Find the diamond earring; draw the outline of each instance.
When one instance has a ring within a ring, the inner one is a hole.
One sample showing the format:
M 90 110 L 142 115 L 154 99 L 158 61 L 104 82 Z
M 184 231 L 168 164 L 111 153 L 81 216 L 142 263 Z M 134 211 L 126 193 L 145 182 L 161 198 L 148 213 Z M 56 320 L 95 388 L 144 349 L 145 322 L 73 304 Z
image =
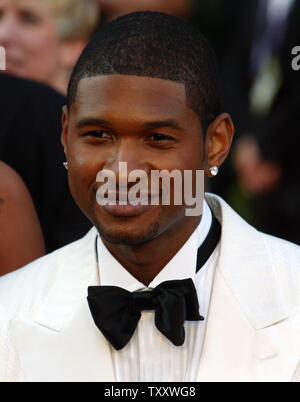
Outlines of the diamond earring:
M 218 174 L 219 170 L 217 166 L 214 166 L 209 169 L 210 173 L 212 176 L 216 176 Z
M 68 169 L 68 162 L 63 162 L 63 166 L 64 166 L 67 171 Z

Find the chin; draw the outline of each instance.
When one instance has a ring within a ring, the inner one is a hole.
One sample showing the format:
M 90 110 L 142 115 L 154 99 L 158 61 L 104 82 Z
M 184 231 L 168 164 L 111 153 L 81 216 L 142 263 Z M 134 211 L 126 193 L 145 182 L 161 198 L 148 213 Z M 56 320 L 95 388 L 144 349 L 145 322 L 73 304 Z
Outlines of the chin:
M 161 229 L 162 215 L 161 210 L 157 208 L 152 208 L 141 214 L 136 216 L 128 217 L 114 216 L 109 213 L 103 208 L 96 207 L 98 208 L 93 208 L 89 217 L 94 224 L 102 238 L 108 242 L 121 245 L 131 245 L 131 246 L 144 244 L 150 241 L 159 235 Z
M 129 225 L 124 227 L 120 225 L 116 225 L 108 227 L 107 226 L 97 222 L 96 227 L 101 237 L 105 240 L 113 244 L 125 245 L 132 246 L 136 246 L 144 244 L 150 241 L 158 236 L 160 227 L 159 222 L 154 222 L 148 225 L 143 227 L 139 226 L 134 228 Z

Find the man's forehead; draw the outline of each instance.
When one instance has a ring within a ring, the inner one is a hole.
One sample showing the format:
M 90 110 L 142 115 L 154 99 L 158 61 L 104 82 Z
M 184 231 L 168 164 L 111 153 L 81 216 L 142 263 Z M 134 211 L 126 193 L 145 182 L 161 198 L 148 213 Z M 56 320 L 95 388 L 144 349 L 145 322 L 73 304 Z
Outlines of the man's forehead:
M 78 85 L 75 102 L 78 110 L 101 107 L 121 107 L 131 106 L 136 107 L 144 107 L 155 110 L 156 109 L 174 110 L 186 107 L 186 93 L 184 84 L 168 80 L 157 78 L 144 77 L 128 75 L 114 75 L 104 75 L 85 78 L 81 79 Z

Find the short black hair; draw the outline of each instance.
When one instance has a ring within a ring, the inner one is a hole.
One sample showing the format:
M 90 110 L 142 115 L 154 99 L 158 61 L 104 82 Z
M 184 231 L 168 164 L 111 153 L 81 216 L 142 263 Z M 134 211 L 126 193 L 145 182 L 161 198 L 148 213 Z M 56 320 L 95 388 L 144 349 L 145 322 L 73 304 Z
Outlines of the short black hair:
M 132 13 L 118 18 L 107 25 L 98 32 L 94 36 L 83 51 L 74 68 L 70 80 L 68 90 L 68 108 L 75 101 L 78 83 L 83 78 L 103 75 L 122 74 L 165 79 L 185 84 L 188 106 L 196 112 L 200 117 L 202 128 L 205 132 L 210 123 L 220 114 L 221 102 L 217 61 L 214 51 L 200 32 L 191 24 L 177 17 L 162 13 L 146 11 Z

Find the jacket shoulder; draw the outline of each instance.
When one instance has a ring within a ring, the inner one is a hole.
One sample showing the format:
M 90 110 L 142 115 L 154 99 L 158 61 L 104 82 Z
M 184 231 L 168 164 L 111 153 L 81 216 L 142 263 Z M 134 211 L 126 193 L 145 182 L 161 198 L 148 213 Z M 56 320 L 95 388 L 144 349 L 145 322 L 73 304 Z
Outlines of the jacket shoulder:
M 261 234 L 265 243 L 268 256 L 272 264 L 273 269 L 281 285 L 281 288 L 286 300 L 292 309 L 300 309 L 300 246 L 285 240 L 265 234 Z
M 60 274 L 70 266 L 74 265 L 74 261 L 78 260 L 85 252 L 87 243 L 91 243 L 96 234 L 96 229 L 92 228 L 84 237 L 47 255 L 42 257 L 31 263 L 19 269 L 1 277 L 0 278 L 0 304 L 2 310 L 6 312 L 8 316 L 13 317 L 17 315 L 21 311 L 34 313 L 35 308 L 40 305 L 49 292 L 57 277 Z
M 283 264 L 287 266 L 290 266 L 296 269 L 300 269 L 300 246 L 283 239 L 279 238 L 266 234 L 262 233 L 262 236 L 265 243 L 271 259 L 278 264 Z

